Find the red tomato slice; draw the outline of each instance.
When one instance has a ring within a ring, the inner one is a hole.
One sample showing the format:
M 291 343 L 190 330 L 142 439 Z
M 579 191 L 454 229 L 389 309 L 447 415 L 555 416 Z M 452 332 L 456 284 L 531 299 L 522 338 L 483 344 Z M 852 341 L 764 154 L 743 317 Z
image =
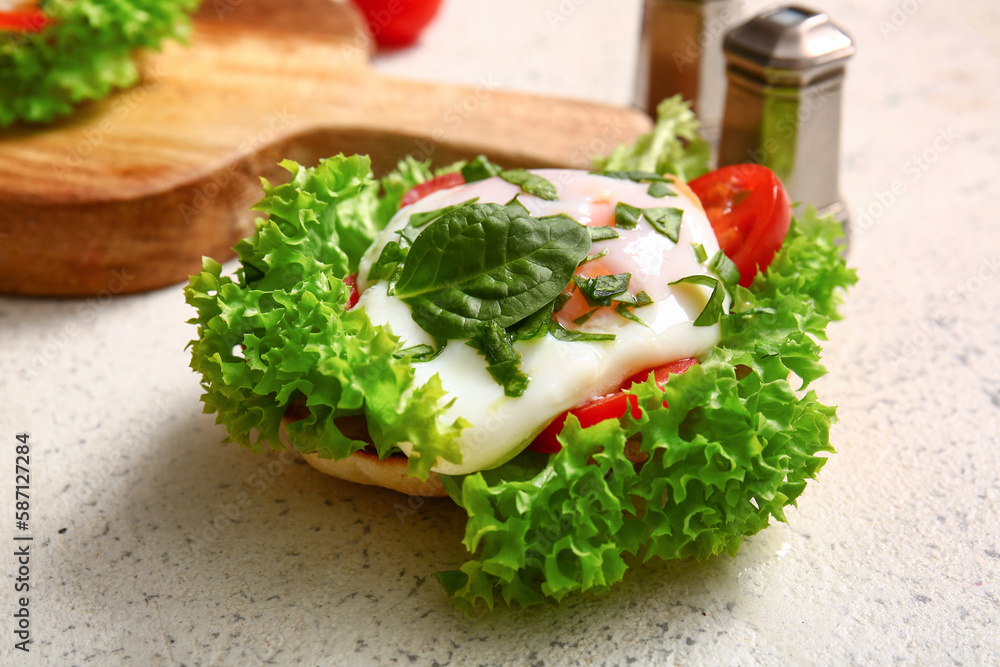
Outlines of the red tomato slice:
M 765 270 L 782 244 L 790 225 L 791 209 L 788 195 L 783 185 L 771 170 L 759 164 L 740 164 L 724 167 L 693 180 L 688 184 L 701 201 L 723 251 L 734 262 L 740 273 L 740 285 L 746 287 L 751 284 L 757 272 Z
M 554 453 L 562 449 L 557 437 L 562 430 L 569 414 L 575 415 L 579 420 L 582 427 L 588 427 L 608 419 L 617 419 L 624 415 L 630 407 L 633 418 L 637 419 L 642 415 L 636 397 L 625 393 L 634 383 L 646 381 L 651 373 L 658 384 L 664 384 L 670 375 L 684 372 L 698 361 L 693 358 L 686 358 L 644 371 L 627 378 L 619 389 L 612 393 L 593 400 L 583 405 L 565 412 L 555 419 L 537 436 L 528 449 L 542 453 Z
M 21 10 L 23 11 L 0 12 L 0 31 L 29 32 L 40 32 L 49 22 L 49 18 L 42 10 Z
M 461 172 L 451 172 L 431 179 L 415 186 L 404 195 L 400 203 L 400 208 L 410 205 L 436 191 L 451 188 L 466 183 Z
M 349 297 L 346 306 L 346 310 L 351 310 L 357 303 L 359 299 L 359 292 L 357 288 L 357 283 L 358 273 L 351 273 L 342 280 L 350 289 Z
M 396 48 L 407 46 L 415 42 L 423 30 L 437 13 L 442 0 L 352 0 L 362 10 L 368 23 L 369 30 L 379 46 Z

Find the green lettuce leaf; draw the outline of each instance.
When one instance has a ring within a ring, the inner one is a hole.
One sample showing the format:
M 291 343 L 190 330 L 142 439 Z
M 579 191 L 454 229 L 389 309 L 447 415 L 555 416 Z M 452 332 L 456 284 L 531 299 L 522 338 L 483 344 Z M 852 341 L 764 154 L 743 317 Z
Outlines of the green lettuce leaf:
M 374 326 L 362 309 L 345 311 L 349 291 L 342 278 L 357 268 L 360 256 L 387 221 L 381 212 L 378 191 L 382 185 L 372 177 L 367 158 L 337 156 L 307 170 L 292 162 L 282 163 L 293 174 L 290 184 L 276 186 L 264 183 L 265 196 L 256 208 L 270 216 L 257 222 L 258 233 L 237 245 L 241 266 L 235 277 L 223 276 L 220 264 L 205 258 L 202 272 L 192 277 L 185 291 L 187 302 L 197 309 L 198 338 L 191 342 L 193 368 L 203 376 L 205 411 L 217 413 L 217 422 L 226 426 L 231 440 L 259 452 L 264 441 L 278 448 L 281 419 L 292 402 L 301 402 L 310 410 L 307 418 L 289 424 L 291 439 L 300 451 L 338 460 L 366 446 L 340 432 L 336 419 L 364 414 L 378 455 L 384 459 L 398 442 L 411 442 L 414 448 L 409 465 L 410 474 L 425 480 L 436 460 L 461 462 L 456 440 L 466 422 L 442 423 L 437 417 L 448 400 L 438 380 L 416 388 L 408 355 L 395 356 L 401 346 L 388 327 Z M 390 189 L 400 182 L 398 173 L 387 185 Z
M 835 410 L 820 403 L 807 386 L 825 373 L 818 345 L 830 321 L 837 318 L 843 290 L 857 279 L 840 256 L 839 225 L 808 210 L 793 222 L 785 243 L 771 265 L 748 289 L 733 286 L 730 313 L 718 313 L 723 341 L 696 366 L 660 387 L 651 381 L 631 388 L 643 409 L 641 417 L 607 421 L 585 429 L 571 416 L 560 438 L 564 449 L 552 456 L 525 451 L 498 468 L 460 477 L 441 476 L 444 487 L 469 514 L 464 541 L 472 556 L 461 568 L 437 574 L 461 610 L 483 603 L 533 604 L 574 594 L 605 590 L 621 579 L 629 562 L 651 558 L 707 557 L 736 551 L 742 538 L 780 520 L 824 463 Z M 407 160 L 380 182 L 372 176 L 367 158 L 338 156 L 306 170 L 290 162 L 291 183 L 266 187 L 257 234 L 237 246 L 241 267 L 234 276 L 222 276 L 222 267 L 209 259 L 184 291 L 197 312 L 198 338 L 192 342 L 192 366 L 203 375 L 205 409 L 227 427 L 230 439 L 258 451 L 265 442 L 278 446 L 278 427 L 290 403 L 302 402 L 310 415 L 288 427 L 298 449 L 340 459 L 363 446 L 340 432 L 338 418 L 365 415 L 378 453 L 385 457 L 396 442 L 414 442 L 409 474 L 425 479 L 436 460 L 459 461 L 456 439 L 465 422 L 441 423 L 436 418 L 448 399 L 437 380 L 415 388 L 410 355 L 386 327 L 374 327 L 362 310 L 343 311 L 349 292 L 341 278 L 356 269 L 361 254 L 390 219 L 407 189 L 435 175 L 462 168 L 456 164 L 432 173 L 428 163 Z M 667 100 L 654 130 L 630 147 L 621 147 L 601 164 L 632 180 L 670 171 L 688 179 L 707 170 L 707 153 L 689 109 L 677 100 Z M 588 335 L 563 330 L 548 318 L 549 308 L 524 321 L 516 336 L 553 335 L 563 340 Z
M 189 13 L 196 8 L 200 0 L 117 0 L 113 2 L 94 0 L 71 0 L 63 2 L 43 2 L 42 7 L 53 21 L 40 32 L 28 34 L 3 33 L 0 42 L 0 128 L 18 121 L 45 122 L 69 113 L 82 101 L 102 98 L 114 89 L 133 86 L 139 79 L 139 70 L 133 56 L 136 49 L 158 49 L 165 40 L 173 39 L 185 41 L 190 31 Z
M 698 133 L 698 121 L 688 104 L 678 95 L 662 101 L 657 108 L 657 122 L 652 130 L 636 139 L 631 145 L 621 144 L 609 156 L 595 159 L 594 164 L 598 170 L 620 172 L 647 172 L 653 174 L 674 174 L 683 180 L 688 181 L 707 172 L 710 155 L 709 145 Z
M 623 577 L 627 554 L 641 558 L 705 558 L 723 553 L 735 554 L 744 535 L 752 535 L 767 526 L 771 518 L 785 521 L 783 508 L 793 504 L 826 460 L 820 453 L 833 451 L 828 438 L 836 410 L 820 403 L 813 392 L 798 395 L 787 378 L 791 371 L 806 385 L 825 373 L 815 339 L 823 339 L 828 322 L 837 316 L 841 290 L 857 280 L 838 252 L 839 225 L 808 210 L 791 228 L 786 243 L 767 272 L 748 289 L 739 288 L 732 312 L 721 316 L 722 341 L 701 363 L 659 388 L 652 380 L 631 389 L 642 408 L 642 417 L 606 421 L 585 429 L 571 416 L 559 438 L 563 449 L 547 458 L 529 451 L 492 471 L 459 477 L 443 477 L 447 491 L 470 513 L 463 544 L 476 556 L 455 570 L 437 574 L 458 608 L 468 612 L 480 600 L 492 609 L 498 595 L 505 603 L 529 605 L 579 592 L 605 590 Z M 626 455 L 627 447 L 637 448 L 645 462 L 636 467 Z

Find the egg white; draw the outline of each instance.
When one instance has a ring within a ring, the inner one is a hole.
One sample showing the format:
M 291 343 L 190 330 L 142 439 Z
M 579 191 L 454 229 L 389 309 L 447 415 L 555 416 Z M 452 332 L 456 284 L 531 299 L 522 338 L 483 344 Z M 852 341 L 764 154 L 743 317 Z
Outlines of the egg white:
M 438 417 L 449 422 L 460 416 L 471 424 L 462 434 L 458 443 L 463 457 L 460 465 L 439 461 L 435 471 L 456 476 L 494 467 L 517 455 L 556 415 L 616 388 L 627 377 L 645 369 L 707 352 L 719 342 L 719 326 L 696 327 L 692 324 L 706 304 L 712 290 L 695 284 L 669 285 L 673 281 L 695 274 L 715 276 L 697 257 L 692 244 L 701 244 L 710 259 L 720 248 L 698 199 L 682 184 L 675 185 L 678 195 L 656 198 L 647 193 L 649 185 L 572 170 L 532 170 L 554 184 L 559 197 L 555 202 L 522 193 L 520 188 L 496 177 L 436 192 L 399 211 L 363 258 L 359 271 L 360 303 L 374 324 L 389 326 L 405 347 L 435 342 L 413 321 L 407 304 L 386 293 L 388 283 L 367 281 L 370 268 L 388 242 L 397 239 L 413 213 L 430 211 L 478 197 L 478 203 L 506 203 L 516 196 L 534 217 L 565 213 L 583 224 L 600 225 L 613 221 L 615 204 L 623 202 L 642 208 L 670 206 L 684 211 L 677 244 L 652 229 L 644 220 L 633 230 L 618 229 L 620 238 L 594 243 L 592 254 L 607 248 L 609 253 L 600 260 L 608 273 L 632 273 L 629 292 L 646 291 L 655 302 L 634 311 L 648 326 L 621 317 L 610 309 L 602 309 L 578 329 L 583 331 L 616 334 L 614 341 L 564 342 L 549 336 L 514 343 L 523 358 L 522 369 L 531 379 L 522 397 L 510 398 L 487 372 L 485 359 L 463 341 L 451 341 L 435 360 L 413 363 L 417 386 L 425 383 L 436 374 L 454 402 Z M 397 443 L 408 456 L 413 449 L 409 442 Z

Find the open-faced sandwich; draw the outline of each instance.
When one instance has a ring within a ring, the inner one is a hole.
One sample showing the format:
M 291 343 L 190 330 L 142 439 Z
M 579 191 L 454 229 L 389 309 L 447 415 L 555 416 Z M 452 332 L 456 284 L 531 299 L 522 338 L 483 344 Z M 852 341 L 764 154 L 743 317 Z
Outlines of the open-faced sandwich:
M 422 495 L 449 495 L 470 514 L 464 542 L 474 557 L 458 569 L 437 577 L 462 609 L 481 599 L 529 604 L 579 591 L 603 591 L 622 578 L 627 559 L 702 557 L 737 551 L 742 536 L 757 533 L 792 504 L 825 461 L 834 412 L 805 388 L 824 373 L 818 344 L 840 301 L 839 291 L 855 281 L 840 255 L 840 226 L 807 210 L 795 219 L 781 183 L 764 167 L 746 164 L 705 174 L 704 146 L 694 133 L 694 117 L 678 100 L 668 100 L 652 133 L 600 162 L 593 171 L 503 169 L 482 158 L 431 173 L 428 165 L 406 160 L 391 175 L 375 180 L 367 158 L 336 156 L 309 170 L 286 162 L 293 179 L 283 186 L 266 186 L 257 233 L 237 246 L 241 267 L 230 277 L 210 258 L 185 291 L 197 314 L 192 366 L 203 375 L 205 411 L 215 412 L 232 440 L 259 451 L 263 444 L 293 448 L 318 469 L 343 478 Z
M 0 0 L 0 128 L 16 122 L 47 122 L 71 112 L 78 103 L 104 97 L 114 89 L 133 86 L 139 80 L 139 69 L 134 59 L 137 49 L 157 49 L 165 39 L 183 38 L 189 30 L 188 15 L 201 0 L 117 0 L 110 2 L 95 0 Z

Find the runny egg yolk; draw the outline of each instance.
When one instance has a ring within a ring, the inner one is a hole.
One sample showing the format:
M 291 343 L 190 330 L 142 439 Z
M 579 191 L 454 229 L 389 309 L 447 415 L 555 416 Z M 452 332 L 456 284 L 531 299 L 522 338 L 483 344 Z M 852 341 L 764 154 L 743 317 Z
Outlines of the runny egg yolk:
M 700 245 L 709 259 L 720 249 L 699 201 L 682 182 L 671 184 L 676 194 L 656 198 L 647 192 L 650 185 L 571 170 L 539 170 L 535 173 L 553 183 L 559 199 L 551 202 L 522 192 L 520 188 L 496 177 L 433 193 L 398 212 L 363 259 L 359 271 L 360 305 L 376 325 L 388 325 L 406 347 L 436 342 L 413 321 L 407 305 L 387 292 L 387 282 L 366 280 L 371 267 L 387 242 L 400 238 L 398 234 L 414 213 L 431 211 L 477 198 L 479 203 L 505 204 L 516 197 L 534 218 L 563 213 L 588 226 L 615 226 L 615 207 L 620 201 L 642 209 L 668 207 L 682 210 L 682 223 L 676 244 L 642 219 L 634 229 L 616 229 L 618 238 L 594 242 L 590 253 L 599 257 L 581 265 L 576 272 L 583 277 L 630 273 L 628 292 L 645 292 L 653 303 L 632 310 L 643 322 L 628 320 L 611 307 L 593 308 L 573 286 L 573 296 L 554 317 L 567 329 L 616 335 L 613 341 L 560 341 L 550 335 L 514 343 L 522 358 L 521 370 L 531 378 L 522 397 L 508 397 L 487 371 L 485 359 L 463 341 L 451 341 L 434 360 L 413 363 L 416 385 L 423 384 L 436 374 L 454 401 L 439 417 L 449 422 L 460 416 L 472 425 L 462 432 L 458 445 L 464 457 L 459 465 L 439 461 L 434 470 L 446 474 L 465 474 L 499 465 L 519 453 L 557 414 L 617 388 L 625 377 L 677 359 L 702 355 L 718 343 L 719 325 L 697 327 L 693 324 L 705 305 L 712 290 L 698 285 L 669 283 L 694 274 L 713 275 L 694 248 Z M 412 450 L 408 443 L 398 443 L 405 454 Z

